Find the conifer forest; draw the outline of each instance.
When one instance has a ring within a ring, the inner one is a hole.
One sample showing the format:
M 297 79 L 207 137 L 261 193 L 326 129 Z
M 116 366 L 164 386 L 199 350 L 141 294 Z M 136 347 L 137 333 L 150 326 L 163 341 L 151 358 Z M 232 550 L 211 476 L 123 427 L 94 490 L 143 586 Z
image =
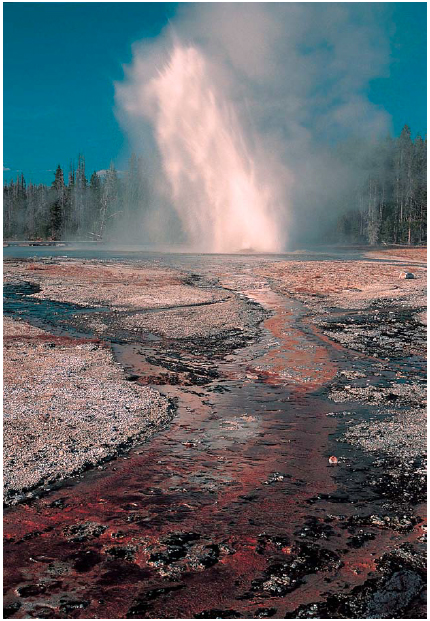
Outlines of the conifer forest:
M 84 241 L 112 241 L 119 229 L 132 230 L 134 220 L 148 208 L 151 199 L 150 184 L 142 160 L 133 154 L 129 161 L 127 171 L 118 172 L 112 162 L 108 170 L 92 173 L 88 179 L 84 155 L 78 155 L 76 168 L 72 163 L 67 173 L 58 164 L 51 186 L 26 181 L 22 173 L 4 185 L 3 219 L 5 239 L 50 240 L 78 239 Z M 412 137 L 410 128 L 406 125 L 398 138 L 389 138 L 372 145 L 360 183 L 351 189 L 347 203 L 343 205 L 335 219 L 334 227 L 332 217 L 324 232 L 324 240 L 342 243 L 418 245 L 426 242 L 426 213 L 427 185 L 426 157 L 427 141 L 420 136 Z

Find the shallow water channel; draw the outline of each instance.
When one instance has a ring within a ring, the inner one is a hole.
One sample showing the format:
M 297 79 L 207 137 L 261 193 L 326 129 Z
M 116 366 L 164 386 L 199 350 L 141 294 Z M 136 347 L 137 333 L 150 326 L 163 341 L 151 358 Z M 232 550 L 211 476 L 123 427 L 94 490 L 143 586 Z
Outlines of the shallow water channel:
M 401 539 L 398 532 L 374 529 L 365 548 L 347 546 L 352 533 L 339 526 L 339 516 L 378 512 L 382 501 L 375 492 L 362 486 L 370 459 L 353 448 L 336 441 L 338 422 L 332 413 L 346 408 L 328 401 L 326 387 L 340 369 L 354 367 L 371 375 L 372 360 L 331 344 L 306 322 L 306 310 L 300 303 L 274 292 L 266 280 L 256 283 L 251 264 L 236 258 L 227 263 L 211 258 L 206 264 L 186 259 L 189 272 L 217 278 L 221 285 L 261 305 L 269 313 L 260 328 L 260 339 L 214 362 L 214 379 L 203 385 L 163 384 L 161 379 L 154 387 L 174 401 L 177 412 L 168 428 L 159 432 L 151 442 L 134 448 L 129 454 L 63 484 L 44 497 L 28 505 L 9 509 L 5 516 L 8 541 L 5 548 L 6 582 L 9 606 L 16 600 L 22 606 L 9 609 L 12 617 L 133 618 L 281 618 L 301 604 L 315 601 L 324 592 L 342 592 L 362 583 L 373 568 L 373 559 Z M 112 343 L 115 357 L 136 382 L 148 383 L 148 377 L 163 378 L 164 367 L 153 361 L 162 359 L 161 343 L 149 336 L 147 343 Z M 78 531 L 75 538 L 63 536 L 76 522 L 101 524 L 101 533 Z M 328 457 L 335 452 L 343 457 L 338 467 L 330 467 Z M 21 307 L 21 316 L 32 321 L 31 309 Z M 9 594 L 18 587 L 25 594 L 15 599 Z

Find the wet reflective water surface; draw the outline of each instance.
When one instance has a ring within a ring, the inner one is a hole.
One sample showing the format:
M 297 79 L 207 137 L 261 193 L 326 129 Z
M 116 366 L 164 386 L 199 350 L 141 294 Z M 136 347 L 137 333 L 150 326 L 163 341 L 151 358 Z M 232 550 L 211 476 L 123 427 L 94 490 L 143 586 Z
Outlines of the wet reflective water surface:
M 306 322 L 306 310 L 300 303 L 274 292 L 264 279 L 257 283 L 252 272 L 254 260 L 235 258 L 227 262 L 216 258 L 176 260 L 180 268 L 219 280 L 220 285 L 248 297 L 269 312 L 257 341 L 214 362 L 202 383 L 182 382 L 180 373 L 176 373 L 177 384 L 163 362 L 163 342 L 148 338 L 148 343 L 113 343 L 114 356 L 140 383 L 151 383 L 174 402 L 178 411 L 168 429 L 159 432 L 151 442 L 138 447 L 109 464 L 68 481 L 34 503 L 9 509 L 5 515 L 5 583 L 9 616 L 53 618 L 281 618 L 298 607 L 332 593 L 343 593 L 364 582 L 374 567 L 374 559 L 393 546 L 417 535 L 386 529 L 367 527 L 366 547 L 350 545 L 356 530 L 344 526 L 353 515 L 380 514 L 384 503 L 378 492 L 364 486 L 366 466 L 372 460 L 349 446 L 338 442 L 338 421 L 332 414 L 345 408 L 328 400 L 326 387 L 340 369 L 355 367 L 370 376 L 373 361 L 331 344 Z M 327 459 L 335 451 L 344 458 L 338 467 L 331 467 Z M 356 417 L 368 415 L 357 406 Z

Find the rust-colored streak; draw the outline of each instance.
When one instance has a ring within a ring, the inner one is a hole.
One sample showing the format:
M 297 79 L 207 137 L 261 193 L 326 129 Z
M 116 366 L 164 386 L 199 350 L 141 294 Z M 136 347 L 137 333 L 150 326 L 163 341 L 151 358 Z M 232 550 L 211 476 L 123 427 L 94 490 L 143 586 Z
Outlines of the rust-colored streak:
M 301 604 L 315 601 L 329 588 L 336 591 L 362 583 L 375 566 L 374 557 L 406 537 L 390 530 L 374 531 L 375 537 L 363 548 L 349 550 L 341 565 L 316 572 L 311 568 L 298 587 L 278 596 L 254 585 L 272 563 L 290 561 L 309 519 L 333 528 L 333 535 L 312 542 L 337 555 L 346 549 L 349 532 L 338 527 L 340 514 L 347 518 L 356 512 L 356 506 L 349 501 L 337 506 L 328 497 L 337 491 L 343 465 L 331 469 L 327 458 L 333 453 L 331 435 L 336 431 L 336 419 L 326 415 L 334 406 L 317 392 L 332 379 L 347 353 L 303 326 L 304 308 L 285 297 L 267 290 L 246 293 L 273 313 L 264 323 L 264 339 L 216 365 L 220 378 L 205 387 L 176 385 L 169 381 L 169 372 L 146 359 L 142 346 L 116 347 L 117 360 L 140 376 L 143 383 L 152 377 L 165 395 L 177 399 L 178 413 L 168 429 L 159 433 L 150 443 L 136 448 L 126 456 L 68 483 L 30 505 L 11 508 L 5 514 L 5 577 L 6 601 L 24 604 L 11 615 L 18 619 L 42 606 L 57 617 L 67 601 L 82 602 L 62 613 L 74 618 L 166 618 L 191 618 L 204 610 L 232 610 L 245 617 L 253 616 L 259 608 L 276 608 L 272 618 L 281 618 Z M 165 562 L 168 537 L 178 533 L 190 534 L 190 543 L 170 546 L 171 562 Z M 103 527 L 97 535 L 72 536 L 74 527 L 92 522 Z M 38 585 L 32 595 L 16 598 L 15 588 Z M 323 522 L 331 514 L 333 521 Z

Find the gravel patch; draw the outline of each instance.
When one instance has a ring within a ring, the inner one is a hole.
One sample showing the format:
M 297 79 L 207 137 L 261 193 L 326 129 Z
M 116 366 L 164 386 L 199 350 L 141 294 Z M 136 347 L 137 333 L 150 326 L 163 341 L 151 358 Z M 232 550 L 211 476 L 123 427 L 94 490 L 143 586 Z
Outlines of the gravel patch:
M 414 263 L 410 266 L 389 263 L 387 257 L 387 262 L 353 261 L 338 260 L 330 261 L 277 262 L 261 268 L 261 273 L 273 279 L 275 286 L 279 291 L 293 296 L 303 301 L 309 308 L 318 312 L 330 312 L 330 308 L 357 309 L 365 308 L 379 300 L 393 300 L 398 305 L 409 307 L 426 307 L 426 268 Z M 399 279 L 400 270 L 414 273 L 415 278 L 411 280 Z
M 384 416 L 383 421 L 375 421 L 356 424 L 345 433 L 342 440 L 370 452 L 382 453 L 403 459 L 412 459 L 416 457 L 422 457 L 426 452 L 426 411 L 420 407 L 403 412 L 396 412 L 391 416 Z
M 302 301 L 308 308 L 312 323 L 330 339 L 345 348 L 359 353 L 364 357 L 356 358 L 360 371 L 345 369 L 339 373 L 337 381 L 330 384 L 328 397 L 337 404 L 348 403 L 352 409 L 356 403 L 364 418 L 344 424 L 340 440 L 372 454 L 375 460 L 366 483 L 392 502 L 414 506 L 425 499 L 426 416 L 425 411 L 426 395 L 424 362 L 426 358 L 426 249 L 390 249 L 385 251 L 374 251 L 366 255 L 370 260 L 347 261 L 341 260 L 290 262 L 282 262 L 260 267 L 260 272 L 271 278 L 275 289 Z M 399 278 L 400 273 L 413 272 L 414 279 Z M 379 470 L 385 475 L 372 474 Z
M 43 329 L 33 326 L 27 323 L 17 319 L 12 319 L 11 317 L 3 316 L 3 333 L 4 337 L 20 337 L 23 339 L 29 337 L 38 336 L 42 335 L 47 334 Z
M 230 329 L 248 330 L 250 318 L 244 304 L 230 295 L 227 299 L 210 305 L 183 309 L 174 309 L 167 311 L 161 311 L 157 313 L 129 315 L 121 318 L 119 324 L 120 328 L 131 330 L 156 333 L 168 338 L 184 338 L 212 336 Z
M 62 302 L 75 303 L 93 306 L 108 305 L 114 310 L 127 310 L 131 308 L 142 309 L 162 308 L 166 306 L 174 307 L 182 304 L 193 305 L 212 303 L 226 297 L 216 290 L 206 290 L 178 283 L 173 285 L 159 286 L 153 287 L 152 283 L 138 284 L 117 283 L 114 285 L 97 282 L 91 287 L 86 284 L 78 284 L 72 287 L 68 282 L 42 282 L 43 290 L 33 296 L 40 299 L 49 299 Z
M 39 284 L 42 290 L 32 295 L 36 298 L 53 300 L 86 306 L 108 306 L 113 310 L 160 308 L 168 306 L 203 304 L 214 302 L 226 298 L 226 293 L 214 288 L 200 288 L 187 283 L 187 276 L 180 271 L 162 267 L 154 267 L 149 264 L 133 266 L 118 262 L 89 261 L 66 259 L 53 261 L 39 260 L 36 264 L 23 261 L 13 261 L 5 262 L 4 276 L 6 283 L 20 279 Z
M 378 404 L 385 404 L 389 403 L 398 405 L 413 406 L 420 406 L 425 402 L 426 394 L 426 389 L 424 385 L 416 383 L 402 384 L 393 383 L 388 387 L 384 387 L 371 385 L 367 386 L 352 386 L 348 385 L 341 388 L 335 388 L 330 391 L 329 398 L 337 403 L 341 403 L 354 401 L 363 403 Z
M 12 504 L 32 496 L 35 489 L 109 459 L 138 440 L 146 440 L 171 419 L 168 401 L 152 388 L 136 385 L 126 381 L 122 369 L 114 362 L 110 351 L 96 343 L 63 342 L 56 339 L 49 340 L 27 339 L 27 334 L 37 338 L 40 331 L 24 323 L 7 319 L 5 323 L 6 336 L 4 350 L 4 494 L 6 504 Z M 20 330 L 23 336 L 21 340 L 16 333 Z

